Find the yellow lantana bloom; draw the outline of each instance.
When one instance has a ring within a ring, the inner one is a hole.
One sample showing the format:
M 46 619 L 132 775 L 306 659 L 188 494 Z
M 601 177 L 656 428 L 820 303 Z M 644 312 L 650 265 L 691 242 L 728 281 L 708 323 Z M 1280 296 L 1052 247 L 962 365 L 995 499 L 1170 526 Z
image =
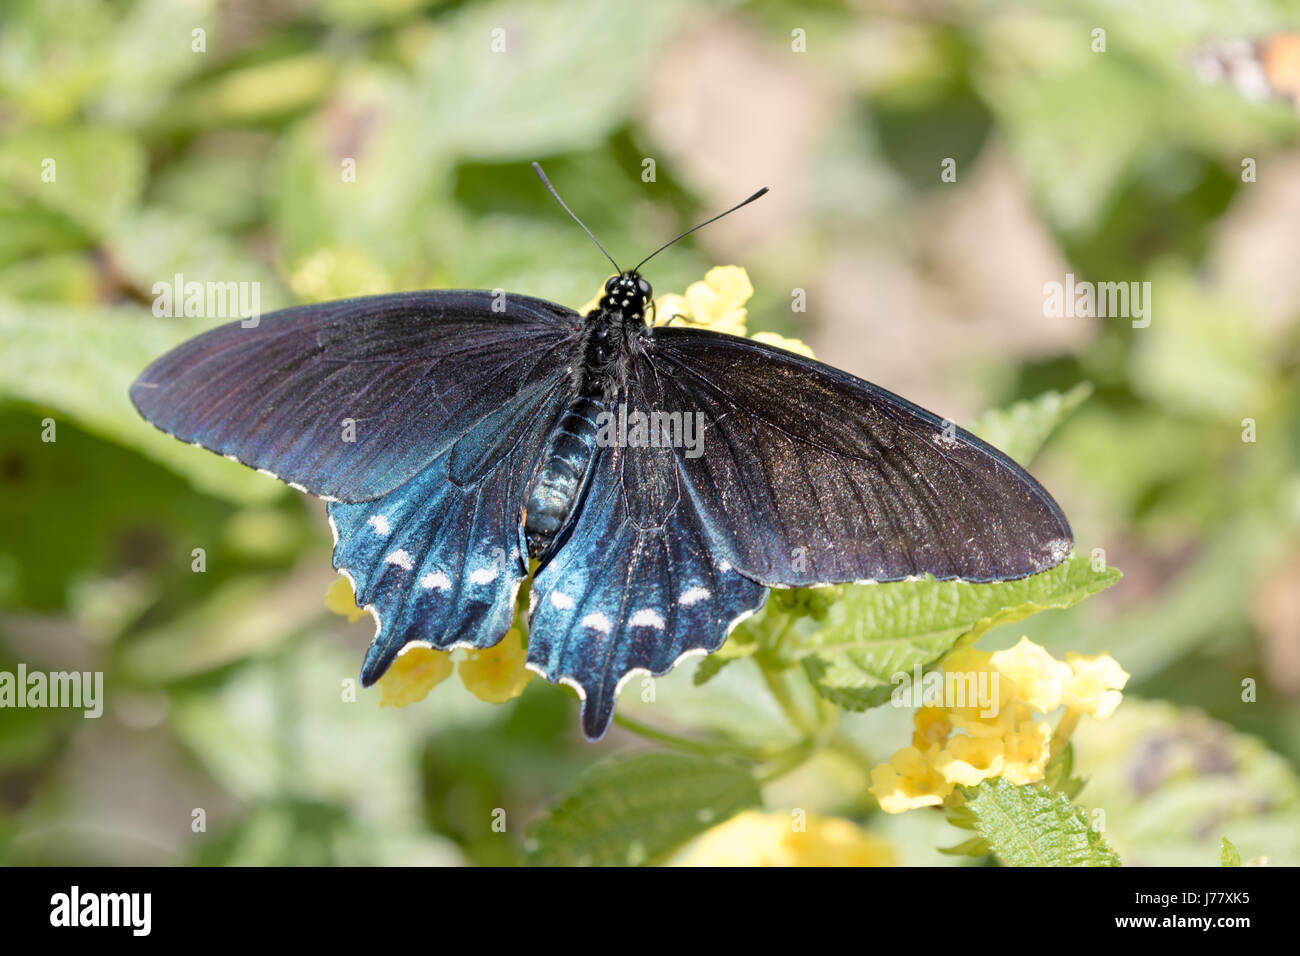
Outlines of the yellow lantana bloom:
M 1003 764 L 1001 775 L 1016 786 L 1042 781 L 1051 753 L 1052 725 L 1041 721 L 1021 725 L 1020 729 L 1004 737 Z
M 791 352 L 811 358 L 815 357 L 811 348 L 801 340 L 782 336 L 772 332 L 759 332 L 750 336 L 752 340 L 773 346 Z
M 955 680 L 961 683 L 966 700 L 964 706 L 950 706 L 948 710 L 949 718 L 954 728 L 976 737 L 999 737 L 1014 729 L 1014 709 L 1018 691 L 1017 683 L 1000 672 L 993 664 L 991 654 L 966 646 L 952 653 L 941 663 L 946 681 Z M 997 695 L 987 705 L 978 698 L 982 691 Z
M 945 708 L 933 706 L 922 706 L 915 712 L 913 742 L 916 748 L 924 751 L 935 745 L 941 746 L 953 731 L 950 712 Z
M 1121 691 L 1130 677 L 1111 656 L 1104 653 L 1090 657 L 1071 652 L 1066 659 L 1070 672 L 1063 684 L 1063 700 L 1067 707 L 1086 713 L 1097 719 L 1104 719 L 1114 712 L 1122 698 Z
M 1043 648 L 1023 637 L 1013 648 L 991 653 L 964 646 L 948 655 L 941 664 L 945 679 L 943 707 L 928 701 L 914 713 L 913 745 L 897 751 L 888 762 L 872 769 L 870 789 L 885 812 L 898 813 L 919 807 L 945 804 L 957 786 L 972 786 L 998 775 L 1019 786 L 1042 781 L 1054 749 L 1064 745 L 1084 712 L 1102 720 L 1118 707 L 1128 675 L 1110 655 L 1085 656 L 1072 653 L 1061 663 Z M 1034 716 L 1058 710 L 1063 704 L 1066 710 L 1057 727 Z M 971 701 L 972 692 L 980 694 L 984 700 Z
M 717 266 L 707 272 L 704 279 L 688 286 L 684 296 L 666 295 L 656 302 L 655 325 L 670 324 L 699 328 L 740 336 L 746 336 L 747 302 L 755 292 L 745 269 L 734 266 Z
M 1061 705 L 1064 682 L 1070 675 L 1070 666 L 1057 660 L 1045 649 L 1022 636 L 1019 642 L 1011 648 L 995 652 L 990 657 L 991 664 L 1002 674 L 1012 679 L 1018 688 L 1019 697 L 1035 711 L 1042 713 L 1052 712 Z
M 938 806 L 953 790 L 953 786 L 933 765 L 927 754 L 916 747 L 907 747 L 896 752 L 888 762 L 872 769 L 869 789 L 885 812 L 894 813 L 925 806 Z
M 1001 775 L 1004 765 L 1004 745 L 1002 739 L 995 737 L 977 737 L 957 734 L 951 737 L 944 748 L 933 760 L 933 765 L 951 785 L 973 786 L 984 780 Z
M 347 617 L 349 622 L 355 622 L 366 614 L 365 610 L 356 605 L 354 592 L 351 582 L 345 577 L 340 575 L 331 586 L 325 595 L 325 605 L 328 610 L 338 615 Z
M 379 707 L 404 707 L 424 699 L 432 689 L 451 675 L 453 667 L 450 653 L 437 650 L 426 644 L 412 643 L 405 646 L 378 682 L 380 693 Z
M 534 674 L 525 667 L 526 651 L 521 632 L 513 627 L 499 643 L 489 648 L 468 651 L 466 657 L 459 665 L 459 672 L 463 685 L 479 699 L 492 703 L 503 703 L 519 696 Z
M 897 858 L 891 846 L 849 820 L 808 814 L 797 817 L 789 813 L 747 811 L 706 832 L 675 864 L 681 866 L 759 866 L 776 867 L 817 866 L 852 867 L 897 865 Z M 796 829 L 796 820 L 802 820 L 802 828 Z

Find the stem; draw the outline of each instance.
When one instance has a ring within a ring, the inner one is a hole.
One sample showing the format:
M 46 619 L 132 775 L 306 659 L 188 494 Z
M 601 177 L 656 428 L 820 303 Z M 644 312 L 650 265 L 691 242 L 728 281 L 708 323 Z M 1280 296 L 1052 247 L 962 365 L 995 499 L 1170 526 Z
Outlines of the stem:
M 613 721 L 624 729 L 649 740 L 686 751 L 706 755 L 732 754 L 757 759 L 764 759 L 771 756 L 771 751 L 720 741 L 708 741 L 689 738 L 654 728 L 635 719 L 621 714 L 616 714 Z
M 1068 708 L 1060 720 L 1053 734 L 1050 744 L 1050 753 L 1051 757 L 1057 756 L 1069 742 L 1082 714 L 1080 710 Z
M 865 773 L 869 780 L 874 767 L 854 742 L 842 733 L 837 733 L 827 745 L 828 749 L 844 757 Z
M 760 669 L 767 686 L 789 721 L 806 736 L 813 737 L 819 729 L 816 723 L 811 721 L 795 701 L 790 689 L 785 680 L 785 670 L 773 670 L 760 661 Z
M 755 776 L 761 787 L 784 775 L 796 769 L 808 760 L 816 751 L 816 743 L 809 738 L 799 742 L 775 757 L 765 771 Z

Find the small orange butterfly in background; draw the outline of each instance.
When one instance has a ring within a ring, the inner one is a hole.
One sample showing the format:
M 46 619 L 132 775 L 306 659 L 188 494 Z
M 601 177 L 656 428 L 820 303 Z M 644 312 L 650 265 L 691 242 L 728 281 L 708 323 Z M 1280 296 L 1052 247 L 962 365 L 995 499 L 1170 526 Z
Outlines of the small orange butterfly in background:
M 1206 44 L 1197 50 L 1194 61 L 1197 74 L 1206 82 L 1230 82 L 1246 98 L 1257 102 L 1275 98 L 1287 99 L 1300 109 L 1300 32 L 1289 32 L 1256 41 L 1247 40 L 1215 41 Z

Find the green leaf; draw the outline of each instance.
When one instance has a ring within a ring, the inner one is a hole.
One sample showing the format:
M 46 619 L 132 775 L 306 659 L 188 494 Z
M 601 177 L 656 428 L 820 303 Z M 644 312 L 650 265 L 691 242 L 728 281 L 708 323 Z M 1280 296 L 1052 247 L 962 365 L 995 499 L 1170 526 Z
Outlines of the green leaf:
M 929 668 L 960 643 L 970 643 L 995 626 L 1018 621 L 1045 609 L 1067 608 L 1115 583 L 1122 576 L 1116 568 L 1094 569 L 1088 557 L 1074 556 L 1056 567 L 1025 579 L 981 584 L 961 581 L 936 582 L 934 578 L 845 588 L 843 599 L 832 608 L 825 626 L 815 634 L 790 641 L 785 654 L 801 661 L 821 694 L 840 705 L 856 710 L 880 705 L 889 699 L 898 674 Z
M 758 643 L 728 640 L 718 651 L 701 660 L 693 675 L 693 682 L 696 686 L 703 685 L 714 677 L 728 664 L 734 661 L 753 656 L 758 649 Z
M 988 842 L 982 836 L 976 836 L 951 847 L 942 847 L 938 849 L 940 853 L 953 856 L 985 856 L 991 852 Z
M 263 503 L 284 494 L 284 485 L 215 454 L 198 450 L 161 432 L 140 418 L 130 402 L 128 391 L 131 382 L 150 362 L 175 345 L 210 326 L 210 320 L 157 319 L 140 307 L 84 309 L 39 306 L 0 299 L 0 397 L 29 403 L 51 411 L 56 422 L 65 414 L 89 431 L 135 449 L 189 477 L 202 490 L 225 499 L 245 503 Z
M 979 832 L 1002 863 L 1013 866 L 1120 866 L 1120 858 L 1089 825 L 1084 810 L 1074 805 L 1063 795 L 1040 785 L 1015 786 L 1003 778 L 995 778 L 972 788 L 964 788 L 968 805 L 975 813 Z
M 1048 391 L 1030 400 L 1018 402 L 1004 409 L 991 410 L 972 423 L 969 430 L 1021 464 L 1027 464 L 1037 454 L 1053 431 L 1093 393 L 1092 383 L 1085 382 L 1064 393 Z
M 1221 865 L 1224 867 L 1242 867 L 1242 859 L 1239 851 L 1226 836 L 1221 838 Z
M 625 43 L 628 26 L 623 10 L 598 0 L 561 0 L 547 5 L 473 4 L 449 17 L 431 37 L 416 66 L 415 115 L 427 141 L 439 143 L 440 150 L 466 157 L 523 160 L 595 145 L 623 124 L 633 110 L 636 92 L 664 38 L 668 36 L 685 9 L 679 2 L 639 5 L 635 44 Z M 475 76 L 474 84 L 465 84 L 465 76 Z
M 1053 756 L 1046 767 L 1043 783 L 1046 787 L 1061 793 L 1071 800 L 1077 797 L 1085 782 L 1084 778 L 1072 776 L 1074 757 L 1073 744 L 1067 744 L 1060 752 Z
M 726 820 L 741 811 L 761 804 L 758 784 L 747 770 L 732 764 L 694 756 L 653 753 L 610 761 L 591 768 L 577 787 L 530 835 L 530 860 L 537 865 L 641 865 L 656 860 L 699 833 Z
M 92 235 L 99 236 L 134 205 L 142 191 L 146 169 L 146 154 L 136 141 L 123 133 L 90 127 L 41 130 L 27 130 L 7 135 L 0 146 L 0 200 L 6 197 L 57 212 Z

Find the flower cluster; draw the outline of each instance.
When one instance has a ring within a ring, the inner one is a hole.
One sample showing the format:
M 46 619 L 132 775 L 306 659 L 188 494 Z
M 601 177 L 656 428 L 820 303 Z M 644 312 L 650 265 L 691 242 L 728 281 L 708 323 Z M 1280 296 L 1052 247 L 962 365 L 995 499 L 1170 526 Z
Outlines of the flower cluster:
M 1040 646 L 1023 637 L 1013 648 L 989 653 L 970 648 L 958 649 L 942 661 L 944 675 L 962 675 L 970 684 L 994 688 L 988 707 L 968 701 L 923 704 L 915 713 L 912 745 L 896 752 L 888 762 L 872 769 L 870 789 L 885 812 L 898 813 L 924 806 L 935 806 L 957 801 L 956 786 L 972 786 L 992 777 L 1003 777 L 1017 786 L 1042 781 L 1049 759 L 1063 748 L 1082 714 L 1103 720 L 1116 710 L 1129 675 L 1107 653 L 1091 657 L 1071 653 L 1061 662 Z M 1055 728 L 1044 718 L 1064 706 L 1064 713 Z
M 492 703 L 504 703 L 519 696 L 534 674 L 526 668 L 526 642 L 520 629 L 511 628 L 500 642 L 489 648 L 467 650 L 457 666 L 452 655 L 456 652 L 438 650 L 427 644 L 414 642 L 405 646 L 379 681 L 380 706 L 404 707 L 424 699 L 430 691 L 457 670 L 464 686 L 479 699 Z M 366 612 L 357 608 L 350 583 L 340 576 L 326 596 L 327 608 L 354 621 Z
M 835 817 L 821 817 L 814 814 L 747 811 L 708 831 L 676 862 L 684 866 L 834 866 L 838 867 L 893 866 L 898 862 L 891 846 L 847 819 Z

